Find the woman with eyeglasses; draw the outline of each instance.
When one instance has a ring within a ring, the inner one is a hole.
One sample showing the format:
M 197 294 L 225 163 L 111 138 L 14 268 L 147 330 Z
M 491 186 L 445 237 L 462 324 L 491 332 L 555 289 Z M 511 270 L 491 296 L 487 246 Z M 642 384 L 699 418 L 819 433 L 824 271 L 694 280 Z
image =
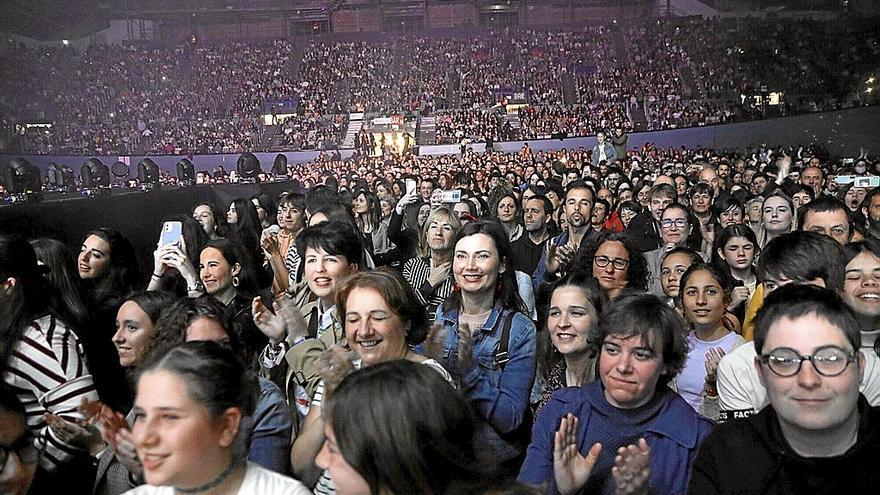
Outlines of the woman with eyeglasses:
M 7 495 L 23 495 L 27 494 L 35 475 L 40 453 L 36 448 L 26 422 L 25 409 L 12 390 L 3 385 L 0 389 L 0 493 Z
M 579 254 L 575 263 L 573 271 L 581 270 L 592 274 L 597 280 L 601 289 L 605 292 L 609 300 L 613 300 L 620 296 L 625 290 L 642 291 L 647 290 L 647 268 L 643 257 L 631 242 L 624 234 L 607 231 L 600 234 L 584 251 L 583 256 Z

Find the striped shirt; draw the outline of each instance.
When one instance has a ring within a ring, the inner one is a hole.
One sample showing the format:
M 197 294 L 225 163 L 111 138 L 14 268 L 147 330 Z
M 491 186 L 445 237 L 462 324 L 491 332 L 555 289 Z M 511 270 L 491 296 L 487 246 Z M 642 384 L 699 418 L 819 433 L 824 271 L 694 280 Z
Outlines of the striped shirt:
M 98 400 L 96 389 L 83 358 L 83 350 L 74 332 L 52 316 L 47 315 L 31 323 L 25 330 L 21 338 L 14 346 L 3 379 L 16 393 L 26 410 L 27 423 L 35 438 L 35 444 L 43 453 L 40 462 L 44 469 L 52 471 L 75 456 L 85 452 L 62 442 L 48 426 L 43 417 L 45 413 L 52 413 L 70 421 L 80 420 L 83 416 L 76 411 L 83 399 Z
M 433 287 L 428 281 L 431 270 L 431 258 L 413 257 L 406 261 L 403 268 L 403 276 L 415 291 L 417 296 L 421 303 L 425 305 L 428 312 L 429 321 L 434 321 L 437 308 L 452 292 L 454 281 L 452 277 L 448 277 L 441 283 Z

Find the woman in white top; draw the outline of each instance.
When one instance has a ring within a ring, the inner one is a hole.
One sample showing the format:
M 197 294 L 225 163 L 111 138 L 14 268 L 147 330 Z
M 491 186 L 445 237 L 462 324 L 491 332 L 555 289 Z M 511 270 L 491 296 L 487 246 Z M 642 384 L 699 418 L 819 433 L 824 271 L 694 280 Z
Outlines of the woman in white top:
M 396 271 L 379 269 L 371 272 L 358 272 L 345 281 L 338 291 L 336 297 L 337 313 L 343 324 L 348 345 L 355 354 L 354 363 L 340 347 L 334 347 L 330 349 L 328 372 L 324 373 L 325 378 L 318 387 L 300 433 L 294 442 L 291 454 L 291 462 L 295 476 L 307 482 L 316 481 L 314 489 L 317 494 L 335 493 L 334 485 L 328 474 L 315 465 L 315 460 L 325 441 L 325 420 L 322 414 L 322 404 L 325 394 L 329 394 L 343 378 L 356 368 L 369 366 L 383 362 L 403 359 L 430 366 L 451 383 L 451 378 L 444 368 L 435 361 L 412 351 L 410 347 L 423 342 L 427 334 L 428 322 L 424 309 L 409 284 Z
M 254 411 L 257 398 L 257 379 L 246 372 L 233 352 L 215 342 L 198 341 L 186 343 L 163 354 L 151 355 L 140 371 L 134 410 L 135 420 L 132 433 L 138 457 L 142 463 L 147 484 L 126 492 L 131 495 L 190 493 L 235 494 L 282 494 L 305 495 L 312 493 L 299 482 L 246 461 L 235 449 L 242 419 Z

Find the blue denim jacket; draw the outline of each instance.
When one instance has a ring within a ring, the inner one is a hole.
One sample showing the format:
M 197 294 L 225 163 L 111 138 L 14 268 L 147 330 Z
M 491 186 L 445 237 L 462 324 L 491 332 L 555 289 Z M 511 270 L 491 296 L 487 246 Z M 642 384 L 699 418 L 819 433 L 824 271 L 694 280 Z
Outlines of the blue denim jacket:
M 248 459 L 268 469 L 284 474 L 289 471 L 289 458 L 293 429 L 291 412 L 284 394 L 277 385 L 263 377 L 259 377 L 260 393 L 253 416 L 247 418 L 247 424 L 251 429 L 247 432 L 246 439 L 249 443 L 249 449 Z
M 458 311 L 444 312 L 441 305 L 437 312 L 436 323 L 444 326 L 446 334 L 442 364 L 453 376 L 462 391 L 483 420 L 476 427 L 476 444 L 486 446 L 486 454 L 496 461 L 501 462 L 512 459 L 524 452 L 528 436 L 507 435 L 516 431 L 523 423 L 527 416 L 529 408 L 529 394 L 535 377 L 536 355 L 536 331 L 534 323 L 522 313 L 516 312 L 511 322 L 508 347 L 509 359 L 503 370 L 495 361 L 495 352 L 499 345 L 505 317 L 511 310 L 494 307 L 483 328 L 474 336 L 473 362 L 467 370 L 460 370 L 457 363 L 458 335 Z

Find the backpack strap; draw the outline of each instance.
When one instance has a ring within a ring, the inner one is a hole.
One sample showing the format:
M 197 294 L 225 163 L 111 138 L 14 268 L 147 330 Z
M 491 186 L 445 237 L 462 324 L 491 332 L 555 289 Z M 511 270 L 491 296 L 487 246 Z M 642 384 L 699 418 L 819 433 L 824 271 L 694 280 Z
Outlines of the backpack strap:
M 502 331 L 499 341 L 499 345 L 494 354 L 494 361 L 496 365 L 500 367 L 502 371 L 507 363 L 510 359 L 509 352 L 508 353 L 510 334 L 510 330 L 515 311 L 510 311 L 505 315 L 503 324 Z

